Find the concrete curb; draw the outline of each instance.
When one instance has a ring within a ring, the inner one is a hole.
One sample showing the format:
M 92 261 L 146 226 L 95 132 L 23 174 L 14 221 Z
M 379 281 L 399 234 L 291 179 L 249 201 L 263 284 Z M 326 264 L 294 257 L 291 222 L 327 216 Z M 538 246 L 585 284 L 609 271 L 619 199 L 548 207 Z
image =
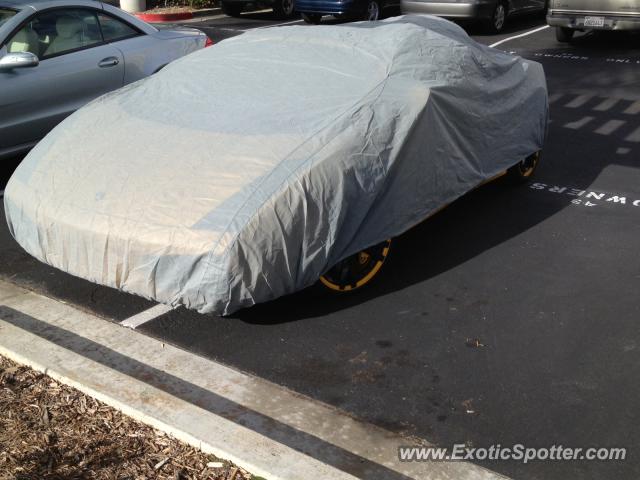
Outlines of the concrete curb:
M 135 16 L 144 21 L 148 23 L 160 23 L 192 19 L 194 14 L 191 12 L 176 12 L 174 13 L 136 13 Z
M 209 9 L 205 9 L 192 11 L 170 13 L 172 12 L 162 13 L 144 12 L 134 13 L 135 16 L 148 23 L 162 23 L 180 21 L 209 16 L 213 16 L 222 13 L 221 8 L 213 8 Z
M 216 8 L 206 9 L 196 10 L 192 12 L 194 18 L 209 16 L 212 16 L 222 14 L 222 10 L 221 7 L 214 7 Z
M 356 419 L 332 407 L 310 399 L 268 382 L 163 343 L 149 337 L 9 283 L 0 281 L 0 353 L 20 363 L 28 365 L 53 377 L 197 448 L 233 462 L 253 473 L 270 479 L 297 480 L 303 478 L 341 480 L 365 479 L 386 480 L 492 480 L 505 478 L 473 464 L 462 462 L 399 462 L 398 446 L 429 445 L 422 440 L 403 437 Z

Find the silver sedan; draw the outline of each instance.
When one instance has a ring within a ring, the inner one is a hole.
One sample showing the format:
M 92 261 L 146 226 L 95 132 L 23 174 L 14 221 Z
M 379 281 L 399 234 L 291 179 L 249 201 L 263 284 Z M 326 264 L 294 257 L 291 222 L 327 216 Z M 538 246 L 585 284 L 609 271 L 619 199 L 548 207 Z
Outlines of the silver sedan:
M 518 15 L 536 12 L 542 12 L 546 10 L 548 0 L 402 0 L 402 13 L 421 13 L 439 16 L 454 20 L 471 21 L 481 21 L 490 33 L 500 33 L 504 28 L 508 18 Z
M 155 73 L 171 61 L 211 44 L 206 34 L 194 29 L 159 30 L 115 7 L 93 0 L 0 0 L 0 159 L 28 150 L 70 113 L 98 96 Z

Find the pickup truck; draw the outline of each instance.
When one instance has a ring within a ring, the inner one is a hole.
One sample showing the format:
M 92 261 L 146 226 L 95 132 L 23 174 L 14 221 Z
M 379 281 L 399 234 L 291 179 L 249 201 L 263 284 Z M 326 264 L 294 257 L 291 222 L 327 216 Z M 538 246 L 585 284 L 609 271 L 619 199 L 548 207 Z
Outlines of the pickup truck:
M 576 30 L 582 31 L 591 30 L 640 30 L 640 0 L 551 0 L 546 18 L 549 25 L 556 28 L 556 37 L 558 41 L 567 43 L 571 41 Z

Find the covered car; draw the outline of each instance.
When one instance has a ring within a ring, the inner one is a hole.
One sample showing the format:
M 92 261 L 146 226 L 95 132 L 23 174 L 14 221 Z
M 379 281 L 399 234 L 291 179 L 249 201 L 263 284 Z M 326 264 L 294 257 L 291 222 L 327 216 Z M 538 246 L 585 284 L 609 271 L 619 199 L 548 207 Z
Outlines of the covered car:
M 540 64 L 485 47 L 471 40 L 462 29 L 447 20 L 426 16 L 404 16 L 380 22 L 318 27 L 295 26 L 255 30 L 174 61 L 159 73 L 101 97 L 71 115 L 32 150 L 10 179 L 3 198 L 11 234 L 28 253 L 53 266 L 88 280 L 169 304 L 222 315 L 307 287 L 338 262 L 401 233 L 480 184 L 542 150 L 548 113 L 545 77 Z

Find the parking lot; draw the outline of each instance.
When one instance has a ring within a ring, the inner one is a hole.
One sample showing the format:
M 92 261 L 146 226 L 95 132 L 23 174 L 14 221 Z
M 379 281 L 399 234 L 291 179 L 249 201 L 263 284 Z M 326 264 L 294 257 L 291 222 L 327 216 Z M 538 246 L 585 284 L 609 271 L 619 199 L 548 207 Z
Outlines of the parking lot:
M 352 294 L 336 295 L 316 287 L 222 318 L 180 310 L 150 314 L 137 329 L 155 338 L 260 377 L 336 407 L 385 429 L 418 437 L 440 445 L 460 443 L 476 446 L 502 445 L 627 447 L 627 460 L 618 462 L 482 462 L 484 467 L 517 479 L 636 478 L 640 475 L 640 436 L 637 431 L 640 366 L 640 240 L 640 34 L 591 34 L 578 37 L 572 45 L 560 44 L 540 16 L 515 20 L 500 37 L 469 30 L 477 41 L 542 63 L 547 76 L 551 120 L 543 156 L 533 184 L 514 188 L 499 179 L 469 194 L 394 241 L 390 258 L 380 277 L 367 288 Z M 39 263 L 21 250 L 10 236 L 3 217 L 0 221 L 0 278 L 72 304 L 117 323 L 153 308 L 154 303 L 80 280 Z M 221 15 L 189 23 L 217 42 L 250 29 L 282 24 L 305 24 L 301 21 L 275 22 L 268 12 L 253 12 L 234 19 Z M 3 169 L 1 191 L 18 158 Z

